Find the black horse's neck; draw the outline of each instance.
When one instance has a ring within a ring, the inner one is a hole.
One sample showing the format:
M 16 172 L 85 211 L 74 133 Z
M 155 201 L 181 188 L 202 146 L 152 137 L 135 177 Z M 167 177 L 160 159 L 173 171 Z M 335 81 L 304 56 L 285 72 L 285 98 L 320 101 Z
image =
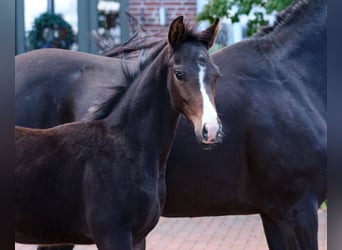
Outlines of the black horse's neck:
M 326 33 L 327 11 L 326 1 L 322 0 L 297 0 L 286 10 L 278 15 L 276 23 L 273 27 L 267 28 L 256 35 L 256 38 L 267 39 L 271 40 L 278 50 L 289 50 L 290 46 L 294 50 L 306 47 L 301 50 L 308 53 L 322 51 L 322 47 L 326 48 Z
M 327 7 L 326 0 L 294 0 L 292 4 L 286 9 L 278 14 L 274 25 L 265 27 L 261 29 L 261 31 L 256 34 L 255 37 L 267 37 L 268 35 L 273 36 L 278 36 L 278 33 L 297 32 L 302 35 L 307 33 L 310 36 L 320 31 L 325 28 L 326 24 L 326 15 Z
M 326 80 L 326 36 L 327 6 L 325 0 L 297 0 L 287 9 L 278 15 L 276 24 L 272 27 L 267 28 L 256 35 L 253 39 L 257 41 L 260 49 L 265 57 L 269 59 L 274 67 L 280 69 L 285 67 L 277 67 L 277 64 L 288 65 L 287 69 L 295 71 L 299 78 L 305 79 L 302 82 L 306 84 L 316 92 L 325 95 L 326 89 L 325 78 Z M 288 74 L 291 72 L 282 72 Z
M 135 145 L 142 147 L 152 152 L 156 152 L 160 155 L 159 162 L 161 166 L 165 163 L 172 143 L 179 115 L 172 107 L 167 83 L 169 75 L 168 56 L 168 50 L 166 45 L 154 61 L 141 74 L 129 88 L 113 111 L 105 120 L 109 126 L 116 129 L 119 128 L 128 136 L 130 141 Z

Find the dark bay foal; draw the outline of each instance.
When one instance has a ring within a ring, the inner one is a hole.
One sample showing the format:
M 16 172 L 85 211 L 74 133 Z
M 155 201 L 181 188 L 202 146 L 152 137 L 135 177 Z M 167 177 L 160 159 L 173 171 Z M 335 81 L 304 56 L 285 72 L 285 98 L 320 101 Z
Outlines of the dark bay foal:
M 218 21 L 203 32 L 197 33 L 187 27 L 183 22 L 183 16 L 172 21 L 168 36 L 168 41 L 155 58 L 139 75 L 132 84 L 118 85 L 112 97 L 102 104 L 90 121 L 75 122 L 48 129 L 32 129 L 21 127 L 15 127 L 16 158 L 15 177 L 15 225 L 17 242 L 31 244 L 96 244 L 100 250 L 119 249 L 145 249 L 145 237 L 157 223 L 165 201 L 165 164 L 170 150 L 180 113 L 184 115 L 193 126 L 198 140 L 206 144 L 212 144 L 221 140 L 221 123 L 217 115 L 214 101 L 215 83 L 220 71 L 212 62 L 207 50 L 213 43 L 218 30 Z

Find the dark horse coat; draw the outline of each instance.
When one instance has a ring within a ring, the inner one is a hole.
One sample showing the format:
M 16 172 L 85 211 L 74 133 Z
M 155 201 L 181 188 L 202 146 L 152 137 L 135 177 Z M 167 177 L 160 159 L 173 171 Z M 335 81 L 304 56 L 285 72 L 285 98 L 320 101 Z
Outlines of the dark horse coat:
M 203 151 L 201 146 L 188 134 L 192 128 L 181 118 L 169 159 L 166 174 L 167 196 L 163 216 L 207 216 L 257 213 L 261 215 L 266 236 L 270 249 L 317 249 L 317 208 L 326 197 L 326 132 L 326 35 L 327 5 L 325 0 L 296 0 L 289 8 L 278 15 L 276 24 L 261 31 L 256 36 L 225 48 L 213 54 L 213 59 L 224 75 L 217 80 L 217 106 L 226 135 L 222 143 L 215 150 Z M 18 105 L 15 109 L 30 112 L 31 105 L 27 102 L 26 105 Z M 39 121 L 44 113 L 35 113 L 35 120 Z M 17 116 L 17 122 L 22 124 L 26 120 Z M 26 96 L 17 94 L 17 100 Z M 38 126 L 45 127 L 44 120 Z M 88 101 L 87 108 L 91 105 Z
M 215 82 L 220 73 L 206 51 L 212 45 L 218 30 L 218 21 L 203 32 L 196 33 L 183 24 L 183 17 L 179 17 L 171 24 L 167 43 L 162 46 L 157 56 L 130 85 L 116 86 L 117 92 L 101 105 L 90 121 L 81 121 L 62 125 L 48 129 L 15 128 L 16 163 L 15 170 L 15 217 L 16 241 L 23 243 L 48 244 L 88 244 L 95 243 L 100 250 L 145 249 L 145 237 L 156 224 L 161 214 L 165 199 L 165 165 L 173 139 L 179 115 L 184 114 L 196 129 L 196 137 L 204 143 L 212 144 L 220 140 L 221 130 L 220 122 L 215 110 L 214 95 Z M 205 115 L 209 106 L 215 114 Z

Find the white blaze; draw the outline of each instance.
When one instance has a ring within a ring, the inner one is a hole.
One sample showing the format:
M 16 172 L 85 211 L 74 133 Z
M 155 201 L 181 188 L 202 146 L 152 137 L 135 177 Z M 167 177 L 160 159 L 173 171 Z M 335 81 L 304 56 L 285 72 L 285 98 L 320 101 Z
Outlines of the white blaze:
M 206 67 L 199 65 L 198 64 L 199 70 L 199 77 L 200 91 L 202 96 L 203 102 L 202 126 L 202 129 L 205 124 L 208 131 L 208 138 L 209 140 L 215 137 L 217 132 L 219 129 L 219 125 L 217 119 L 217 114 L 215 109 L 212 103 L 211 102 L 209 97 L 206 91 L 205 86 L 204 79 Z

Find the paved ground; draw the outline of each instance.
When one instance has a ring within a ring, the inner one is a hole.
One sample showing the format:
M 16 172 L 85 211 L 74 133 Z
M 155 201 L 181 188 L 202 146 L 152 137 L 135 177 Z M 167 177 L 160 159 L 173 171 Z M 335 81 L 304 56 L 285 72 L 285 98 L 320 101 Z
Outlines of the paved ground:
M 228 216 L 212 217 L 190 218 L 161 218 L 157 226 L 149 235 L 147 239 L 147 250 L 237 250 L 264 250 L 268 249 L 259 216 L 255 215 L 248 216 Z M 319 231 L 318 235 L 319 241 L 319 250 L 327 250 L 327 210 L 319 211 Z M 36 246 L 28 245 L 15 244 L 15 250 L 33 250 Z M 93 245 L 89 246 L 78 246 L 73 249 L 77 250 L 96 250 L 97 248 Z

